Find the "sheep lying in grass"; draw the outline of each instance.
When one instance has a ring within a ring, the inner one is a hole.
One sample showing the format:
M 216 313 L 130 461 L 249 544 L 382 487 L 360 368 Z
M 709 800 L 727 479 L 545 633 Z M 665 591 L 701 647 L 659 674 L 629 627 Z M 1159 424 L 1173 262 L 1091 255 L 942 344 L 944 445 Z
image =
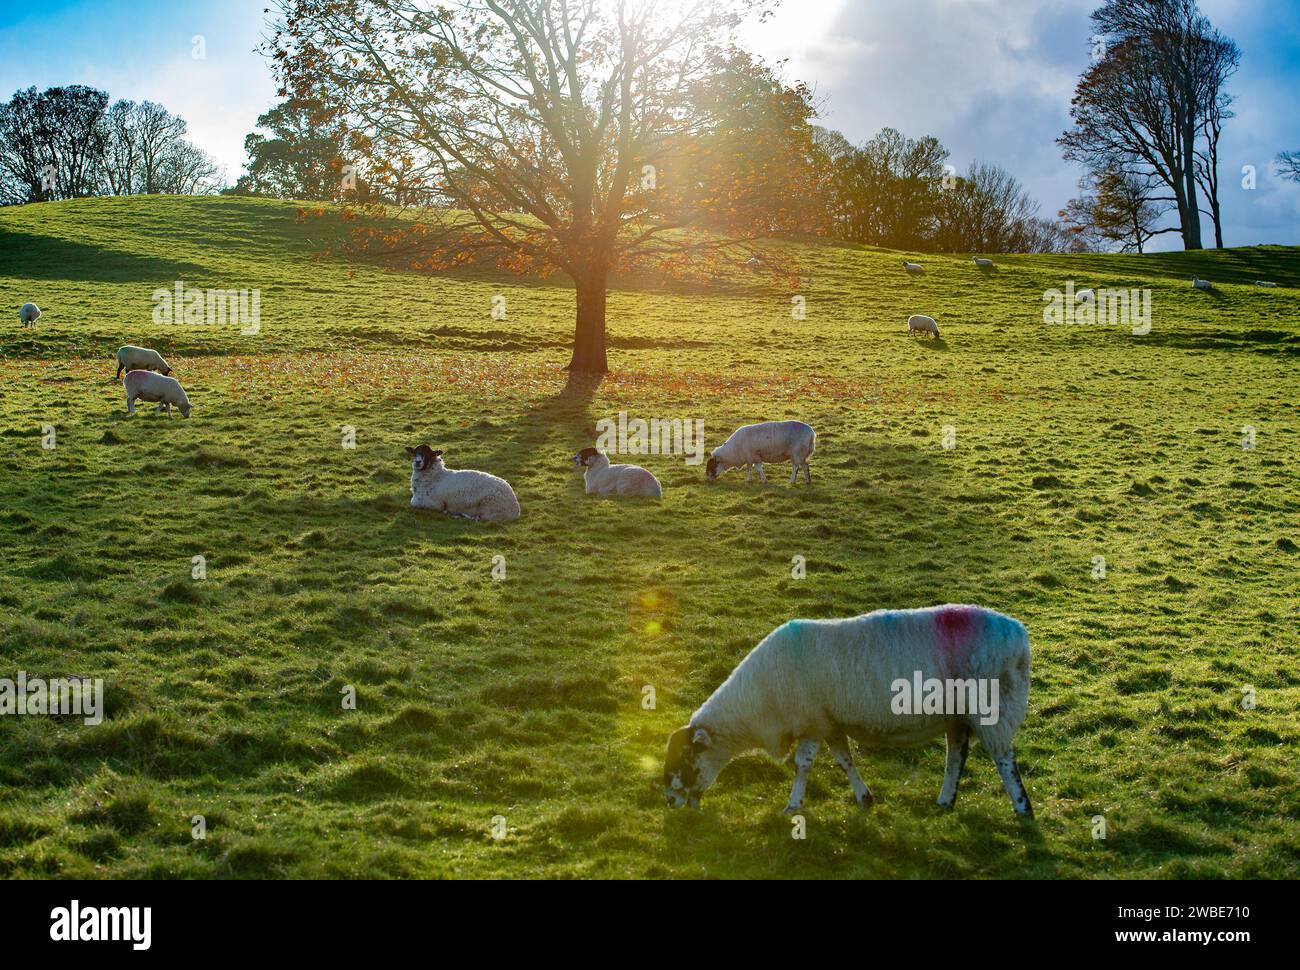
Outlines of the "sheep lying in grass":
M 935 320 L 929 316 L 921 315 L 912 315 L 908 321 L 908 329 L 909 335 L 913 335 L 923 333 L 930 333 L 936 340 L 941 336 Z
M 916 275 L 924 273 L 924 269 L 920 264 L 914 263 L 904 260 L 903 265 L 906 271 L 910 274 Z
M 1213 285 L 1209 281 L 1203 280 L 1194 275 L 1192 282 L 1193 287 L 1200 290 L 1208 291 L 1213 289 Z
M 165 411 L 170 418 L 172 406 L 176 406 L 184 418 L 189 418 L 191 410 L 191 405 L 185 392 L 180 384 L 176 379 L 146 370 L 131 370 L 126 375 L 123 382 L 126 393 L 128 414 L 135 414 L 135 400 L 139 400 L 150 403 L 158 402 L 157 411 Z
M 33 303 L 28 303 L 24 304 L 20 309 L 19 314 L 20 321 L 24 327 L 34 325 L 36 321 L 41 315 L 41 310 Z
M 481 471 L 447 469 L 442 462 L 443 451 L 435 451 L 425 443 L 416 448 L 407 448 L 406 453 L 412 457 L 413 470 L 411 479 L 412 507 L 440 511 L 448 515 L 478 521 L 507 522 L 520 518 L 520 508 L 517 498 L 510 485 L 502 479 Z
M 973 260 L 975 266 L 981 269 L 992 269 L 994 266 L 994 262 L 990 259 L 986 258 L 974 257 Z
M 1263 281 L 1255 281 L 1255 286 L 1265 288 L 1277 288 L 1278 286 L 1277 282 Z
M 166 376 L 171 374 L 171 368 L 163 358 L 154 350 L 130 345 L 126 345 L 118 349 L 116 356 L 118 366 L 116 378 L 120 378 L 123 371 L 142 370 L 157 371 Z
M 661 484 L 654 475 L 644 468 L 628 464 L 611 465 L 608 456 L 592 447 L 583 449 L 573 457 L 575 465 L 584 469 L 585 493 L 607 496 L 662 498 Z
M 846 775 L 858 804 L 864 808 L 874 799 L 853 765 L 849 736 L 866 746 L 912 746 L 946 734 L 947 764 L 938 804 L 953 807 L 972 733 L 995 762 L 1016 813 L 1032 818 L 1032 808 L 1020 776 L 1011 741 L 1026 715 L 1030 673 L 1030 649 L 1025 626 L 1010 617 L 978 606 L 949 606 L 912 610 L 885 610 L 843 620 L 793 620 L 773 631 L 743 659 L 726 680 L 667 743 L 663 792 L 670 807 L 697 806 L 702 795 L 732 758 L 759 749 L 780 761 L 795 744 L 796 775 L 786 812 L 801 810 L 809 770 L 823 740 Z M 920 698 L 922 682 L 939 684 L 939 703 L 901 703 L 903 696 Z M 992 699 L 991 705 L 964 703 L 977 696 Z
M 706 468 L 707 481 L 714 482 L 729 469 L 747 467 L 746 482 L 750 482 L 755 469 L 762 483 L 767 483 L 762 464 L 766 462 L 779 462 L 790 461 L 792 465 L 791 485 L 796 485 L 800 468 L 804 471 L 806 482 L 812 484 L 808 460 L 814 452 L 816 436 L 812 427 L 800 421 L 776 421 L 744 426 L 734 432 L 724 444 L 714 449 Z

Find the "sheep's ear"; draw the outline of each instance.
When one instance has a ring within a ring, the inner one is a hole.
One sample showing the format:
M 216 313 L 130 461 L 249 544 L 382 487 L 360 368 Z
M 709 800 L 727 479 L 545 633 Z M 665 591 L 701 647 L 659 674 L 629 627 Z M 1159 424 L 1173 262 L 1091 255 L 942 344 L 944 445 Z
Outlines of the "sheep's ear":
M 697 748 L 704 749 L 710 748 L 712 744 L 712 740 L 706 728 L 700 727 L 695 730 L 692 736 L 692 745 Z
M 433 459 L 437 459 L 443 456 L 445 452 L 441 450 L 435 450 L 431 452 Z

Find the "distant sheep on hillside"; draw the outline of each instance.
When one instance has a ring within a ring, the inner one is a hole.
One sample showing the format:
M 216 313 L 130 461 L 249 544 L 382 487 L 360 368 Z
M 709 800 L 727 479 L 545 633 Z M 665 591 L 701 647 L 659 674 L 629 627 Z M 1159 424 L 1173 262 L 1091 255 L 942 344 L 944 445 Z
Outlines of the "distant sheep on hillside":
M 933 318 L 923 315 L 912 315 L 908 321 L 908 329 L 909 335 L 913 335 L 923 333 L 929 333 L 936 339 L 940 338 L 940 333 L 936 322 Z

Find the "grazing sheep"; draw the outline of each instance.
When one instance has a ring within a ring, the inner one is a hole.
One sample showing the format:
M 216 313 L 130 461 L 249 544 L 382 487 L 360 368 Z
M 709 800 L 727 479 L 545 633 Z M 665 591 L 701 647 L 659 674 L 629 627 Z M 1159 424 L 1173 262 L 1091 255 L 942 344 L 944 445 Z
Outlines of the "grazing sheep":
M 662 498 L 661 484 L 654 475 L 644 468 L 628 464 L 611 465 L 607 455 L 590 446 L 581 450 L 573 459 L 576 466 L 584 468 L 585 493 L 607 496 Z
M 185 392 L 180 384 L 176 379 L 147 370 L 130 370 L 122 381 L 126 392 L 128 414 L 135 414 L 135 403 L 136 399 L 151 403 L 158 402 L 157 411 L 165 411 L 170 418 L 172 405 L 176 406 L 185 418 L 190 417 L 191 405 Z
M 922 274 L 924 273 L 924 269 L 920 264 L 914 263 L 904 260 L 903 265 L 907 273 L 915 275 Z
M 706 468 L 707 481 L 713 482 L 731 468 L 747 467 L 746 482 L 750 482 L 756 469 L 762 484 L 767 482 L 762 465 L 765 462 L 779 462 L 790 461 L 792 465 L 791 485 L 796 485 L 800 468 L 804 471 L 807 484 L 812 484 L 808 460 L 814 452 L 816 435 L 812 427 L 800 421 L 775 421 L 744 426 L 734 432 L 724 444 L 713 450 Z
M 976 267 L 983 269 L 992 269 L 994 266 L 993 260 L 986 258 L 974 257 L 973 261 Z
M 940 339 L 940 333 L 935 320 L 929 316 L 921 315 L 914 315 L 908 318 L 908 329 L 909 335 L 924 333 L 929 333 L 936 339 Z
M 142 370 L 157 371 L 166 376 L 171 375 L 171 368 L 163 358 L 154 350 L 130 345 L 126 345 L 118 349 L 116 356 L 118 367 L 116 378 L 120 378 L 123 371 Z
M 1076 302 L 1090 302 L 1095 303 L 1096 299 L 1095 293 L 1093 289 L 1086 289 L 1076 292 Z
M 1258 287 L 1269 288 L 1277 288 L 1278 286 L 1277 282 L 1263 281 L 1255 281 L 1254 285 Z
M 1213 289 L 1213 285 L 1209 281 L 1203 280 L 1194 275 L 1192 282 L 1193 287 L 1200 290 L 1208 291 Z
M 452 470 L 445 468 L 442 459 L 444 452 L 422 444 L 417 449 L 407 448 L 406 452 L 413 460 L 411 507 L 441 511 L 448 515 L 478 521 L 507 522 L 520 518 L 520 508 L 516 495 L 506 481 L 488 473 L 472 470 Z
M 849 736 L 866 746 L 909 747 L 946 734 L 947 764 L 938 804 L 953 807 L 972 733 L 994 761 L 1017 814 L 1033 817 L 1011 743 L 1026 714 L 1030 675 L 1030 650 L 1027 632 L 1018 620 L 977 606 L 949 605 L 927 609 L 886 610 L 842 620 L 793 620 L 773 631 L 741 661 L 728 678 L 668 741 L 664 774 L 664 796 L 670 807 L 697 806 L 702 795 L 732 758 L 759 748 L 780 761 L 795 743 L 796 777 L 785 812 L 801 811 L 809 770 L 823 740 L 847 776 L 857 803 L 866 808 L 873 796 L 854 768 Z M 929 696 L 921 702 L 922 682 Z
M 24 327 L 34 325 L 36 321 L 41 315 L 41 310 L 33 303 L 24 303 L 19 312 L 19 317 L 20 321 Z

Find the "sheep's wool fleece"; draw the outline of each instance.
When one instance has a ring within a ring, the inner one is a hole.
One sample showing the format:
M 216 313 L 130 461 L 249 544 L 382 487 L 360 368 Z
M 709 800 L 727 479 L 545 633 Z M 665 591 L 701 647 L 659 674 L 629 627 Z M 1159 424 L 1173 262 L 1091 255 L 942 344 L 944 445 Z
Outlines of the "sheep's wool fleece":
M 470 470 L 425 469 L 413 472 L 411 480 L 412 507 L 435 510 L 487 521 L 513 521 L 520 516 L 520 506 L 511 486 L 504 480 L 485 472 Z
M 1024 626 L 1013 618 L 978 606 L 950 605 L 914 610 L 885 610 L 841 620 L 792 620 L 771 633 L 751 651 L 691 719 L 691 724 L 708 726 L 730 736 L 735 746 L 762 748 L 777 759 L 785 756 L 792 738 L 829 736 L 838 724 L 862 741 L 889 746 L 912 744 L 943 731 L 943 715 L 919 716 L 904 721 L 891 712 L 892 686 L 899 679 L 911 681 L 916 672 L 939 679 L 998 678 L 1001 682 L 1001 716 L 997 725 L 980 733 L 1004 735 L 1008 745 L 1026 714 L 1029 679 L 1029 640 Z

